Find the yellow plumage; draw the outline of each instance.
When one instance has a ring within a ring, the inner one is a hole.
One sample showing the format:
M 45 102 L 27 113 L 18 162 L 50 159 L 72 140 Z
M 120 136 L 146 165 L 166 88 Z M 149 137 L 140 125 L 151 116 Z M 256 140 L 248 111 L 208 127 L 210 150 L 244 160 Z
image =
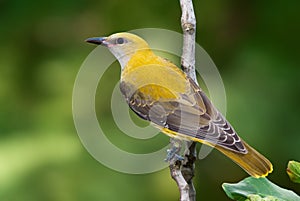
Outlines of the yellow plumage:
M 131 109 L 140 117 L 151 122 L 164 133 L 172 137 L 196 141 L 214 147 L 231 159 L 252 176 L 257 177 L 263 177 L 272 171 L 272 164 L 267 159 L 246 143 L 239 137 L 230 124 L 212 104 L 199 86 L 176 66 L 172 63 L 154 54 L 144 40 L 135 35 L 127 33 L 118 33 L 105 38 L 93 38 L 86 40 L 89 42 L 104 45 L 114 54 L 121 64 L 122 69 L 120 87 L 122 93 Z

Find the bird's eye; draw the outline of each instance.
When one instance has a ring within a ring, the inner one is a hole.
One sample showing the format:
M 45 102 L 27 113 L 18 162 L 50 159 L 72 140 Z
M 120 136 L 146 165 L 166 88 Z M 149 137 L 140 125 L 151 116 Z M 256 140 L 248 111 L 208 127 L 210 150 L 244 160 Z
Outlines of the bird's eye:
M 116 43 L 119 44 L 124 44 L 125 42 L 124 38 L 117 38 Z

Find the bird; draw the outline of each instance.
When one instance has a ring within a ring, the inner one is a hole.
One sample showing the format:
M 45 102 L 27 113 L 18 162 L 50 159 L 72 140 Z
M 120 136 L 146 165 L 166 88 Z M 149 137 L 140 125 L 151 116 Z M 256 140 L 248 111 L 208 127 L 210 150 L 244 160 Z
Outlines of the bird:
M 183 141 L 188 140 L 202 143 L 207 145 L 213 147 L 228 157 L 242 168 L 251 176 L 257 178 L 266 176 L 273 171 L 272 163 L 265 157 L 240 138 L 232 126 L 212 103 L 201 88 L 194 81 L 172 62 L 155 54 L 144 39 L 134 34 L 125 32 L 113 34 L 107 37 L 94 37 L 86 39 L 86 42 L 107 47 L 110 52 L 114 55 L 119 62 L 121 67 L 120 90 L 131 110 L 141 118 L 149 122 L 156 127 L 163 133 L 171 137 L 179 139 Z

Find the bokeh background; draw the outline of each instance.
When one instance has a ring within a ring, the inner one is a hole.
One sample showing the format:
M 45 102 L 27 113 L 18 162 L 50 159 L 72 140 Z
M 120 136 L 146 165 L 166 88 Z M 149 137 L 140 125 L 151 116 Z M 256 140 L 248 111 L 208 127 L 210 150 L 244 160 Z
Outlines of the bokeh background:
M 73 201 L 158 200 L 178 200 L 179 193 L 175 184 L 170 178 L 168 169 L 145 175 L 130 175 L 117 172 L 102 165 L 90 156 L 81 143 L 74 127 L 72 116 L 72 90 L 76 75 L 83 61 L 94 47 L 83 42 L 87 37 L 107 35 L 116 32 L 140 28 L 162 28 L 181 32 L 179 2 L 162 0 L 143 1 L 137 0 L 100 0 L 96 1 L 70 0 L 52 1 L 22 0 L 0 0 L 0 7 L 0 149 L 0 201 Z M 273 162 L 274 171 L 268 178 L 281 186 L 300 193 L 300 186 L 290 182 L 285 172 L 287 162 L 292 159 L 300 161 L 299 107 L 300 99 L 300 38 L 299 13 L 300 1 L 254 1 L 220 0 L 211 1 L 195 0 L 194 4 L 197 20 L 197 41 L 210 55 L 219 69 L 227 91 L 228 105 L 227 117 L 244 139 L 263 153 Z M 196 163 L 195 183 L 198 200 L 229 200 L 221 188 L 222 182 L 236 182 L 247 176 L 240 168 L 218 152 L 214 150 L 208 157 Z M 97 92 L 97 114 L 110 140 L 124 149 L 143 152 L 144 142 L 130 138 L 118 130 L 111 117 L 110 98 L 113 87 L 118 79 L 120 71 L 117 64 L 113 64 L 100 82 L 106 86 Z M 168 143 L 168 138 L 162 135 L 158 137 L 163 143 Z M 146 148 L 151 149 L 150 143 Z

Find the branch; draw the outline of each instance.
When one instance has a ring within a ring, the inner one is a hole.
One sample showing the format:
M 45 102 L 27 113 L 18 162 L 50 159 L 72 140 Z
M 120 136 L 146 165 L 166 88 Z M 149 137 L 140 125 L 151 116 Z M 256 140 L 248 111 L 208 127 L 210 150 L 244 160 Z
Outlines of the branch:
M 189 197 L 189 185 L 184 177 L 181 169 L 182 165 L 182 161 L 181 160 L 178 160 L 174 161 L 170 161 L 170 165 L 169 166 L 172 179 L 175 180 L 176 183 L 180 192 L 180 200 L 183 201 L 190 201 Z M 170 138 L 170 144 L 173 149 L 174 147 L 179 148 L 176 150 L 176 154 L 179 154 L 181 147 L 181 141 L 178 139 L 174 138 Z
M 196 24 L 196 20 L 193 7 L 192 0 L 180 0 L 180 2 L 182 13 L 181 20 L 181 24 L 183 31 L 183 48 L 181 62 L 181 66 L 184 72 L 190 77 L 198 84 L 196 77 L 195 66 L 195 42 Z M 179 160 L 170 163 L 169 167 L 172 178 L 176 181 L 178 187 L 180 192 L 180 201 L 196 201 L 196 192 L 192 180 L 194 176 L 194 170 L 195 166 L 194 163 L 196 159 L 196 143 L 192 141 L 186 141 L 187 145 L 185 146 L 184 157 L 185 157 L 183 163 Z M 176 154 L 179 154 L 181 148 L 179 144 L 177 139 L 171 138 L 170 143 L 172 148 L 177 146 Z
M 196 24 L 196 20 L 193 7 L 192 0 L 180 0 L 181 10 L 182 8 L 181 24 L 183 32 L 183 48 L 181 62 L 181 66 L 185 73 L 190 77 L 197 83 L 195 68 L 195 42 Z

